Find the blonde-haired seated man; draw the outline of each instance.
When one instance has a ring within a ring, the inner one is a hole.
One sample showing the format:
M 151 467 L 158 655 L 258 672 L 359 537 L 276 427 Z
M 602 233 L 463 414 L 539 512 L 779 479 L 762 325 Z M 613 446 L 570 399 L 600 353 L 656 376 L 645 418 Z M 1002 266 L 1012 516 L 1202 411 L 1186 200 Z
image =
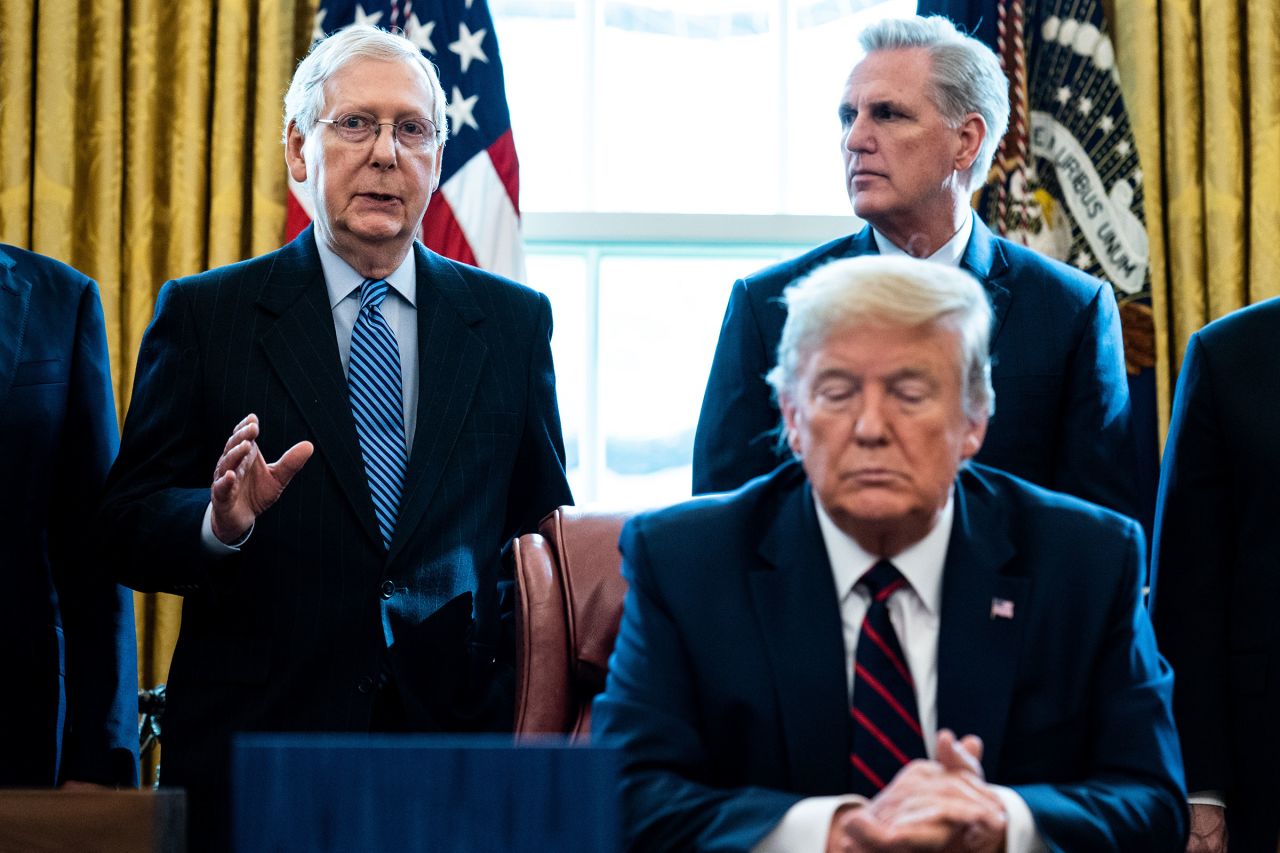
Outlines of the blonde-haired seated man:
M 967 461 L 980 449 L 993 404 L 988 353 L 991 311 L 981 288 L 967 273 L 910 258 L 862 257 L 825 265 L 786 292 L 788 315 L 770 380 L 778 396 L 792 462 L 733 491 L 634 518 L 622 532 L 623 571 L 631 585 L 606 690 L 594 705 L 596 732 L 624 750 L 623 807 L 631 850 L 808 851 L 944 850 L 1181 851 L 1187 829 L 1181 760 L 1170 709 L 1172 674 L 1157 652 L 1141 595 L 1145 548 L 1138 524 L 1114 512 Z

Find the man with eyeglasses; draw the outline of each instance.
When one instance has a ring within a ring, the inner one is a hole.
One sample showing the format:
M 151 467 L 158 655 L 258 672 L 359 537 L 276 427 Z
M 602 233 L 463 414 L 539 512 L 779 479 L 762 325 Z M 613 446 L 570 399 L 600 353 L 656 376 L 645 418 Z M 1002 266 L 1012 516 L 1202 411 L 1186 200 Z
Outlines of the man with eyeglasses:
M 739 280 L 732 288 L 694 439 L 693 493 L 732 490 L 780 465 L 787 453 L 777 440 L 780 411 L 764 378 L 773 365 L 786 312 L 780 297 L 786 286 L 833 259 L 873 254 L 908 255 L 966 270 L 981 282 L 994 311 L 992 334 L 993 383 L 1000 402 L 977 460 L 1055 490 L 1071 493 L 1131 516 L 1138 513 L 1134 441 L 1118 311 L 1111 288 L 1103 282 L 993 234 L 970 209 L 970 194 L 982 186 L 1009 117 L 1008 82 L 993 51 L 942 17 L 917 17 L 873 23 L 859 38 L 866 56 L 851 69 L 838 109 L 846 188 L 855 213 L 868 224 L 861 231 Z
M 193 844 L 217 849 L 226 843 L 225 807 L 229 735 L 238 731 L 452 731 L 509 729 L 512 715 L 511 587 L 499 557 L 504 545 L 558 505 L 570 503 L 550 349 L 551 317 L 548 299 L 530 289 L 434 254 L 414 239 L 439 177 L 447 132 L 444 96 L 433 67 L 407 38 L 355 25 L 318 42 L 298 67 L 285 100 L 286 165 L 314 200 L 314 225 L 276 253 L 165 284 L 141 348 L 132 404 L 100 517 L 102 542 L 118 577 L 136 589 L 184 595 L 182 627 L 170 674 L 164 729 L 162 782 L 189 788 Z

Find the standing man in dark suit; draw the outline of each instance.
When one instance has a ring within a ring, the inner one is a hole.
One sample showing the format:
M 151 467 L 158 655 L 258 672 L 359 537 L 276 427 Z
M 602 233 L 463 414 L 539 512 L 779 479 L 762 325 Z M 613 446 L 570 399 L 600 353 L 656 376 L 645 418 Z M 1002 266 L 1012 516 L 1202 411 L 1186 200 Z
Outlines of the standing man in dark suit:
M 344 731 L 444 731 L 509 729 L 513 709 L 509 585 L 499 554 L 509 540 L 570 499 L 550 348 L 551 312 L 546 297 L 520 285 L 431 253 L 414 239 L 440 174 L 446 131 L 445 98 L 433 68 L 406 37 L 354 25 L 316 44 L 299 65 L 286 98 L 286 159 L 291 175 L 309 188 L 315 204 L 315 227 L 272 254 L 165 284 L 141 349 L 134 396 L 101 518 L 105 542 L 120 576 L 136 588 L 185 595 L 182 624 L 169 679 L 161 780 L 193 790 L 193 839 L 202 799 L 217 804 L 224 794 L 229 734 L 247 730 Z
M 0 786 L 54 786 L 70 781 L 122 786 L 138 785 L 137 663 L 132 594 L 98 570 L 98 560 L 85 534 L 119 444 L 104 321 L 96 283 L 63 263 L 10 246 L 0 246 L 0 484 L 0 584 L 0 679 L 6 686 L 6 700 L 0 704 L 0 728 L 7 742 L 0 757 Z
M 1280 374 L 1274 351 L 1280 336 L 1280 299 L 1272 299 L 1224 317 L 1192 335 L 1180 372 L 1162 466 L 1151 586 L 1152 614 L 1160 646 L 1179 676 L 1174 708 L 1186 762 L 1188 788 L 1192 793 L 1192 837 L 1188 851 L 1275 852 L 1280 836 L 1280 779 L 1276 772 L 1280 747 L 1266 735 L 1280 714 L 1280 633 L 1276 629 L 1280 584 Z
M 916 18 L 875 23 L 860 36 L 866 55 L 851 71 L 839 109 L 848 192 L 856 214 L 869 224 L 863 230 L 736 282 L 726 312 L 695 436 L 693 492 L 728 491 L 777 466 L 781 460 L 776 435 L 780 412 L 763 377 L 775 363 L 777 345 L 786 314 L 779 298 L 785 287 L 831 259 L 871 254 L 904 254 L 967 270 L 981 282 L 994 311 L 992 341 L 993 383 L 1000 401 L 978 460 L 1053 489 L 1068 492 L 1132 516 L 1137 510 L 1132 430 L 1118 311 L 1109 285 L 992 234 L 970 209 L 969 195 L 983 184 L 1008 119 L 1008 83 L 993 52 L 979 41 L 960 34 L 945 17 Z
M 1181 851 L 1186 825 L 1181 766 L 1171 711 L 1172 674 L 1159 655 L 1141 597 L 1146 549 L 1136 521 L 967 461 L 982 444 L 992 400 L 987 352 L 991 312 L 980 286 L 964 273 L 909 258 L 867 258 L 834 261 L 789 290 L 778 365 L 768 376 L 781 402 L 788 446 L 799 459 L 737 490 L 635 518 L 622 532 L 623 569 L 630 586 L 605 691 L 593 707 L 597 733 L 623 749 L 623 820 L 632 850 L 807 851 L 948 850 Z

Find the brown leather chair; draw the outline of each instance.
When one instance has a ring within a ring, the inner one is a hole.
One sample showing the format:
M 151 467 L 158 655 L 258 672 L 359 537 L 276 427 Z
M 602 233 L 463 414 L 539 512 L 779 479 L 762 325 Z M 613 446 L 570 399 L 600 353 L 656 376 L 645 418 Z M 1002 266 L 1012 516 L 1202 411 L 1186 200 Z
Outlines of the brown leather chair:
M 586 739 L 590 729 L 591 700 L 604 688 L 609 659 L 619 627 L 626 584 L 620 573 L 621 558 L 616 545 L 623 524 L 632 513 L 594 511 L 562 506 L 540 522 L 539 533 L 520 536 L 513 546 L 517 592 L 516 615 L 516 734 L 520 736 L 547 733 L 567 734 L 576 739 Z

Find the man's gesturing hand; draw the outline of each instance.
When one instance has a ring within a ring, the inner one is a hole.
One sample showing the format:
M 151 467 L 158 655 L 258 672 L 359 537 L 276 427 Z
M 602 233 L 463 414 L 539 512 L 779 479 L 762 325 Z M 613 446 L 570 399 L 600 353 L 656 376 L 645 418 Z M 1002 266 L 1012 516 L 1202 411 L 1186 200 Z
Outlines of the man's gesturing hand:
M 214 535 L 224 543 L 231 544 L 241 539 L 259 515 L 275 503 L 285 488 L 314 452 L 312 442 L 302 441 L 290 448 L 273 464 L 266 463 L 257 444 L 260 429 L 256 414 L 250 414 L 233 429 L 215 468 L 211 492 L 212 511 L 211 524 Z

